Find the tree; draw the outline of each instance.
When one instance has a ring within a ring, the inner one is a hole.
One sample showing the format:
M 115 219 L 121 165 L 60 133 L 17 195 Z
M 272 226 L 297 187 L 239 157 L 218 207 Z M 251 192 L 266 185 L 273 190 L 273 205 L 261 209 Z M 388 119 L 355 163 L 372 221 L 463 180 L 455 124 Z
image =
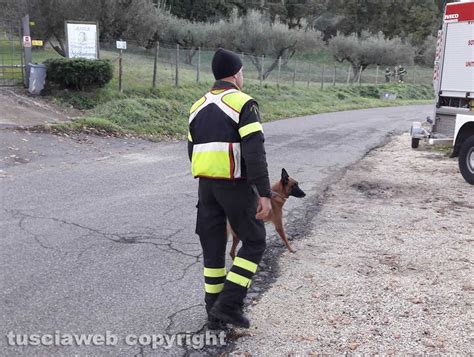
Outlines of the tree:
M 157 32 L 162 31 L 165 23 L 166 14 L 163 8 L 154 4 L 151 0 L 27 0 L 18 1 L 15 11 L 18 18 L 29 12 L 31 18 L 36 24 L 32 30 L 35 37 L 49 43 L 60 55 L 65 56 L 65 43 L 64 20 L 89 21 L 98 21 L 100 25 L 100 40 L 105 41 L 115 40 L 122 38 L 134 41 L 144 45 L 156 36 Z
M 215 25 L 212 32 L 209 35 L 209 43 L 214 47 L 225 47 L 241 53 L 253 54 L 249 57 L 252 62 L 263 79 L 266 79 L 278 64 L 278 58 L 282 59 L 284 66 L 292 58 L 297 51 L 306 52 L 313 52 L 322 46 L 321 36 L 319 32 L 311 31 L 293 30 L 281 22 L 277 19 L 272 23 L 269 18 L 260 12 L 255 10 L 251 10 L 244 16 L 239 16 L 235 11 L 228 21 L 222 21 Z M 273 62 L 261 74 L 261 56 L 270 57 Z
M 420 45 L 419 51 L 415 60 L 419 63 L 426 66 L 433 66 L 435 58 L 436 52 L 436 48 L 437 38 L 433 36 L 428 36 L 425 40 L 421 46 Z
M 410 45 L 405 43 L 399 38 L 388 39 L 381 33 L 374 35 L 364 31 L 359 37 L 356 33 L 347 36 L 340 34 L 332 38 L 329 42 L 329 50 L 337 61 L 342 62 L 346 61 L 351 64 L 353 71 L 353 80 L 357 79 L 358 74 L 365 70 L 370 64 L 385 65 L 396 65 L 401 64 L 408 65 L 413 64 L 415 52 L 414 48 Z
M 359 37 L 364 30 L 374 33 L 382 32 L 387 38 L 400 37 L 404 40 L 409 34 L 413 45 L 420 45 L 428 35 L 435 35 L 442 21 L 441 12 L 433 0 L 392 0 L 388 1 L 368 0 L 333 0 L 315 8 L 317 12 L 308 11 L 308 23 L 314 28 L 324 32 L 326 40 L 333 36 L 338 32 L 347 35 L 355 32 Z
M 169 20 L 166 30 L 161 33 L 160 37 L 160 41 L 170 44 L 178 44 L 186 49 L 186 64 L 192 64 L 193 59 L 199 47 L 208 46 L 209 44 L 209 34 L 213 29 L 212 23 L 194 22 L 172 16 L 170 16 L 168 20 Z
M 233 0 L 229 1 L 221 0 L 169 0 L 167 3 L 172 14 L 180 18 L 186 19 L 195 22 L 215 22 L 223 18 L 227 18 L 231 13 L 234 8 L 241 8 L 245 5 L 243 0 Z

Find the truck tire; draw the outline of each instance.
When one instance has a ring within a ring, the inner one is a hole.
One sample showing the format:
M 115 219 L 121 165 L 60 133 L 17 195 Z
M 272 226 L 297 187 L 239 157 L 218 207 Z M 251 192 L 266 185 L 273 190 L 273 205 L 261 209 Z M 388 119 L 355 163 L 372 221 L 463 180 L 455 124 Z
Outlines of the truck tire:
M 411 141 L 411 147 L 414 149 L 418 148 L 419 146 L 420 139 L 418 138 L 412 138 Z
M 465 180 L 472 185 L 474 185 L 474 134 L 464 141 L 460 148 L 459 157 L 459 168 L 462 175 Z

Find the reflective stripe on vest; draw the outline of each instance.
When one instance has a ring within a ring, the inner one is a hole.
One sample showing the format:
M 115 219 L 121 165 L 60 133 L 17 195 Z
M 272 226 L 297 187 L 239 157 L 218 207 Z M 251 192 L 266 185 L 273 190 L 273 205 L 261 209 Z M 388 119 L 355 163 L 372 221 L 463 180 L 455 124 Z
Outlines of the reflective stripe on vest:
M 263 132 L 263 128 L 260 122 L 254 122 L 244 126 L 239 129 L 239 133 L 241 137 L 242 138 L 254 132 L 261 131 Z
M 241 177 L 241 148 L 240 143 L 214 142 L 201 144 L 196 144 L 193 146 L 192 161 L 192 175 L 195 176 L 232 179 Z
M 199 100 L 195 105 L 201 102 L 201 104 L 194 108 L 194 104 L 190 114 L 189 121 L 189 125 L 200 111 L 208 105 L 212 103 L 219 107 L 219 108 L 235 122 L 237 123 L 239 122 L 240 112 L 236 111 L 236 110 L 226 103 L 222 101 L 223 97 L 229 94 L 239 92 L 238 90 L 232 89 L 218 94 L 214 94 L 211 92 L 207 93 L 204 97 Z

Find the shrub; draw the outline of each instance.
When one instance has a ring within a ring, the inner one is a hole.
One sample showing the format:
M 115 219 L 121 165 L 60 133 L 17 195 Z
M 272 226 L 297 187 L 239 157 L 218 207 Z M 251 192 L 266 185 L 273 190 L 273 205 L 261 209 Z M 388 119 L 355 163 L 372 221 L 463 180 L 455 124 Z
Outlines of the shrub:
M 50 59 L 44 62 L 47 68 L 47 77 L 48 81 L 58 84 L 60 87 L 78 90 L 84 90 L 96 87 L 103 87 L 113 78 L 113 66 L 109 60 L 70 59 L 64 58 L 60 58 L 58 59 Z

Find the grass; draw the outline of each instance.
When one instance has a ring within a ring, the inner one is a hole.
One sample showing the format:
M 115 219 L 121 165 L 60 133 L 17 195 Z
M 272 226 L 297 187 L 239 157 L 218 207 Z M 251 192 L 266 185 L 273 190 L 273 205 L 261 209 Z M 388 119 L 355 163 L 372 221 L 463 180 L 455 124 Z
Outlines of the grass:
M 189 109 L 193 102 L 209 90 L 212 83 L 212 76 L 210 66 L 212 51 L 203 51 L 201 58 L 201 82 L 196 84 L 196 66 L 180 63 L 179 87 L 174 87 L 175 77 L 174 56 L 176 50 L 160 48 L 157 78 L 158 89 L 151 90 L 154 57 L 153 51 L 130 47 L 123 55 L 124 70 L 123 79 L 124 93 L 118 93 L 118 54 L 115 49 L 102 47 L 100 57 L 110 59 L 115 65 L 114 79 L 104 88 L 88 92 L 80 92 L 51 90 L 48 94 L 56 100 L 84 111 L 84 117 L 73 122 L 54 126 L 57 131 L 87 131 L 101 134 L 132 135 L 158 140 L 169 138 L 184 138 L 187 131 L 187 119 Z M 310 69 L 307 62 L 297 62 L 316 59 L 303 56 L 281 68 L 280 89 L 276 87 L 277 71 L 273 71 L 261 87 L 259 84 L 258 73 L 247 57 L 244 61 L 246 86 L 245 91 L 251 95 L 259 102 L 263 121 L 267 121 L 326 112 L 386 106 L 422 103 L 432 100 L 433 92 L 430 85 L 414 84 L 413 83 L 430 83 L 432 70 L 425 68 L 413 67 L 406 79 L 408 83 L 401 85 L 396 84 L 372 85 L 383 80 L 382 69 L 370 68 L 363 72 L 361 86 L 345 84 L 348 76 L 348 65 L 326 64 L 331 61 L 326 53 L 319 53 L 317 59 Z M 47 59 L 60 56 L 51 48 L 33 49 L 33 63 L 40 63 Z M 394 101 L 379 100 L 380 93 L 385 91 L 396 93 L 399 98 Z M 324 89 L 320 88 L 321 78 L 325 83 Z M 179 57 L 183 60 L 185 56 L 184 50 Z M 4 46 L 0 46 L 0 50 L 9 50 Z M 335 77 L 337 86 L 331 85 Z M 293 77 L 297 81 L 292 85 Z
M 6 85 L 4 84 L 15 85 L 21 83 L 22 77 L 22 68 L 18 65 L 21 65 L 21 58 L 22 50 L 19 39 L 14 38 L 11 42 L 5 35 L 0 32 L 0 85 Z M 12 67 L 17 65 L 20 67 Z
M 209 89 L 210 83 L 184 85 L 178 88 L 170 86 L 156 90 L 128 91 L 120 95 L 110 86 L 90 93 L 68 92 L 59 97 L 61 101 L 74 104 L 87 109 L 84 117 L 71 123 L 61 124 L 60 131 L 88 131 L 118 135 L 131 135 L 156 140 L 173 138 L 184 139 L 187 132 L 189 106 Z M 255 84 L 250 84 L 244 89 L 259 102 L 263 121 L 267 122 L 279 119 L 327 112 L 387 106 L 427 103 L 432 101 L 433 94 L 429 86 L 421 85 L 397 84 L 373 86 L 330 86 L 322 90 L 315 86 L 308 88 L 299 86 L 295 87 L 282 85 L 279 91 L 275 85 L 265 85 L 261 87 Z M 398 100 L 388 101 L 379 99 L 379 94 L 386 91 L 398 94 Z

